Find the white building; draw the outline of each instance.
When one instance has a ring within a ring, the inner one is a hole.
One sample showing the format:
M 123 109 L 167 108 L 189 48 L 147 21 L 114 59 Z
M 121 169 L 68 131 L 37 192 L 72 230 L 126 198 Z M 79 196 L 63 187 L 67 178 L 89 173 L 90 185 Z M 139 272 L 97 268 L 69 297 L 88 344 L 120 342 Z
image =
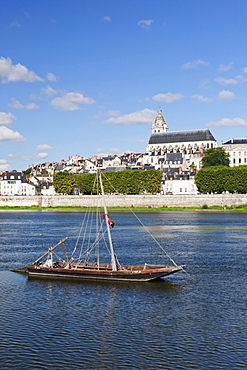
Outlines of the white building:
M 36 186 L 31 184 L 27 183 L 25 177 L 21 172 L 10 172 L 6 174 L 0 182 L 0 191 L 1 195 L 35 195 L 37 194 L 36 190 Z
M 55 190 L 53 186 L 53 176 L 46 174 L 42 174 L 44 175 L 37 175 L 30 178 L 29 179 L 30 184 L 34 185 L 36 188 L 36 193 L 43 195 L 55 195 Z
M 232 139 L 226 142 L 221 144 L 221 145 L 229 155 L 230 164 L 230 168 L 231 167 L 242 165 L 247 165 L 247 139 L 233 139 L 232 137 Z
M 109 157 L 105 157 L 101 158 L 103 159 L 103 168 L 112 167 L 121 166 L 121 159 L 117 156 L 107 156 Z
M 146 149 L 146 153 L 144 156 L 144 165 L 149 165 L 153 166 L 157 169 L 161 169 L 168 168 L 169 165 L 173 165 L 181 166 L 183 170 L 187 170 L 193 166 L 195 169 L 200 169 L 201 154 L 204 150 L 217 147 L 217 142 L 211 133 L 208 129 L 191 130 L 181 131 L 174 131 L 168 132 L 168 126 L 162 114 L 162 110 L 158 110 L 158 114 L 152 126 L 152 131 Z M 177 163 L 172 163 L 174 161 L 173 157 L 178 157 Z
M 179 179 L 175 179 L 165 180 L 162 189 L 163 194 L 171 195 L 188 194 L 197 194 L 198 192 L 196 185 L 194 181 L 194 178 L 190 178 L 184 179 L 186 178 L 181 178 Z
M 164 174 L 162 182 L 163 194 L 197 194 L 198 191 L 194 181 L 194 176 L 197 170 L 201 169 L 201 154 L 207 149 L 217 147 L 217 142 L 211 133 L 208 129 L 191 130 L 181 131 L 174 131 L 168 132 L 168 126 L 162 114 L 162 110 L 158 110 L 158 114 L 153 123 L 150 137 L 146 149 L 146 153 L 143 157 L 144 166 L 148 169 L 148 166 L 161 170 Z

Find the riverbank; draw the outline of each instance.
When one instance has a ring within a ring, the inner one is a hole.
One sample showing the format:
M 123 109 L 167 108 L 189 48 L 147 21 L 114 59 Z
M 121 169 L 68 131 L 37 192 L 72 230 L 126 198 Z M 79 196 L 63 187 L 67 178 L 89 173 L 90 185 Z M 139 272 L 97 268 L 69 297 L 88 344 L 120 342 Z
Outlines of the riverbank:
M 219 206 L 213 206 L 209 207 L 205 205 L 201 207 L 156 207 L 158 208 L 152 207 L 130 207 L 132 208 L 126 207 L 109 207 L 108 209 L 112 211 L 131 211 L 129 210 L 138 211 L 195 211 L 211 211 L 226 212 L 224 211 L 231 212 L 247 212 L 247 206 L 238 206 L 234 207 L 234 206 L 230 207 L 224 206 L 225 207 Z M 23 211 L 51 211 L 72 211 L 70 212 L 77 211 L 84 211 L 88 208 L 86 207 L 53 207 L 25 206 L 15 207 L 7 206 L 3 206 L 5 207 L 0 207 L 0 211 L 3 210 L 9 211 L 13 210 L 14 211 L 18 210 Z M 103 206 L 102 209 L 103 211 Z
M 162 195 L 159 194 L 155 195 L 106 195 L 107 204 L 109 208 L 114 208 L 118 207 L 123 208 L 142 208 L 168 209 L 180 208 L 178 209 L 198 208 L 221 207 L 222 210 L 226 207 L 247 207 L 247 194 L 220 194 L 176 195 Z M 5 209 L 8 207 L 14 208 L 27 207 L 38 207 L 41 209 L 68 208 L 76 208 L 76 209 L 89 207 L 97 203 L 99 206 L 103 206 L 102 199 L 100 196 L 92 195 L 56 195 L 54 196 L 0 196 L 0 208 Z

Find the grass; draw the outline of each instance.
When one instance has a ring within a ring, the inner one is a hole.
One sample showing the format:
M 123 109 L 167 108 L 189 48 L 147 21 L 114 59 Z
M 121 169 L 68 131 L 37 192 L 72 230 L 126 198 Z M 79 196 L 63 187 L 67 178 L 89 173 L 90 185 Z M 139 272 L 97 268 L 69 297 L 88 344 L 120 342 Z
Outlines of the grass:
M 116 211 L 127 211 L 131 210 L 140 211 L 236 211 L 247 212 L 247 205 L 239 206 L 210 206 L 204 205 L 201 207 L 169 207 L 165 206 L 161 207 L 132 207 L 134 206 L 128 207 L 108 207 L 108 209 Z M 19 207 L 11 206 L 4 206 L 0 207 L 0 210 L 22 210 L 53 211 L 72 211 L 74 210 L 79 211 L 83 211 L 87 209 L 87 207 L 77 206 L 79 207 L 67 207 L 63 206 L 53 207 L 42 207 L 34 205 L 32 206 L 17 206 Z

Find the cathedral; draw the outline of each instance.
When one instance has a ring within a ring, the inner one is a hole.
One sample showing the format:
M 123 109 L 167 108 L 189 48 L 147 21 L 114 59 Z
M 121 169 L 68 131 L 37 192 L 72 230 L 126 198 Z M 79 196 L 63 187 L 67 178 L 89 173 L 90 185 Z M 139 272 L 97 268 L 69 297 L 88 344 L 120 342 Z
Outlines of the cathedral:
M 146 152 L 144 156 L 144 166 L 151 166 L 164 172 L 169 172 L 172 168 L 177 170 L 179 172 L 192 170 L 199 170 L 201 157 L 200 155 L 204 150 L 217 147 L 217 142 L 211 132 L 207 129 L 179 131 L 172 131 L 168 132 L 168 126 L 162 114 L 162 110 L 159 110 L 152 126 L 152 131 L 146 148 Z

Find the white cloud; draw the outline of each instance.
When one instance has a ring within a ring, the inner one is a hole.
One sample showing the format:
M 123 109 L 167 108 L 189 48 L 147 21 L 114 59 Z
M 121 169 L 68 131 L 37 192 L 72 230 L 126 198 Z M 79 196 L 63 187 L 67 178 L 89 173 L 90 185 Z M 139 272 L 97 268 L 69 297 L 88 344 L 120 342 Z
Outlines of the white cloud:
M 27 161 L 33 160 L 35 158 L 32 156 L 23 156 L 19 158 L 22 160 Z
M 50 97 L 56 95 L 58 92 L 49 86 L 46 86 L 46 88 L 43 88 L 41 91 L 42 93 Z
M 11 108 L 18 109 L 24 109 L 24 106 L 17 100 L 13 98 L 11 98 L 11 102 L 12 101 L 9 105 Z
M 8 154 L 7 156 L 10 158 L 18 158 L 18 156 L 13 154 Z
M 11 166 L 10 165 L 6 160 L 2 159 L 0 159 L 0 171 L 9 171 L 11 170 Z
M 0 129 L 0 140 L 16 142 L 25 141 L 26 139 L 18 132 L 8 128 L 4 126 L 1 126 Z
M 243 69 L 244 73 L 247 73 L 247 67 L 246 67 L 244 68 Z
M 55 75 L 51 73 L 48 73 L 46 77 L 48 81 L 54 81 L 52 82 L 57 81 L 57 79 Z
M 50 150 L 54 149 L 53 147 L 48 145 L 49 144 L 39 144 L 41 145 L 37 145 L 35 148 L 35 150 L 41 151 L 39 150 L 43 151 L 46 150 Z
M 106 115 L 117 117 L 121 115 L 119 111 L 117 110 L 111 110 L 107 112 Z
M 13 98 L 11 100 L 13 101 L 8 105 L 11 107 L 15 109 L 23 109 L 32 110 L 37 109 L 39 108 L 37 104 L 33 103 L 28 103 L 26 106 L 22 104 L 17 100 Z
M 218 66 L 218 71 L 221 72 L 225 72 L 230 70 L 230 68 L 231 70 L 233 66 L 233 62 L 228 63 L 227 65 L 221 64 Z
M 33 72 L 29 70 L 28 69 L 28 68 L 24 66 L 19 63 L 15 65 L 12 62 L 10 58 L 6 58 L 2 57 L 0 59 L 0 76 L 2 79 L 2 83 L 14 82 L 21 81 L 28 82 L 43 81 L 43 79 Z
M 216 78 L 215 81 L 221 85 L 227 86 L 228 85 L 236 85 L 242 82 L 246 81 L 243 76 L 239 75 L 235 77 L 230 79 L 226 79 L 221 77 Z
M 100 148 L 98 149 L 94 152 L 98 154 L 97 155 L 104 157 L 104 156 L 113 155 L 122 155 L 123 153 L 120 149 L 116 148 L 113 148 L 107 149 Z
M 9 125 L 13 123 L 13 121 L 17 118 L 11 113 L 0 112 L 0 125 Z
M 231 127 L 232 126 L 247 126 L 247 121 L 244 119 L 242 119 L 237 117 L 232 119 L 228 118 L 222 118 L 221 120 L 217 121 L 211 121 L 205 125 L 208 127 L 219 126 Z
M 232 92 L 228 90 L 223 90 L 219 92 L 218 97 L 219 100 L 230 100 L 235 99 L 235 94 Z
M 103 21 L 110 22 L 111 20 L 112 19 L 108 16 L 105 16 L 103 19 L 105 20 Z
M 137 143 L 141 144 L 146 143 L 148 142 L 145 140 L 137 140 Z
M 153 110 L 147 109 L 143 109 L 143 110 L 124 115 L 116 117 L 111 117 L 103 122 L 105 123 L 120 124 L 127 125 L 144 124 L 146 123 L 151 124 L 154 119 L 157 113 Z
M 173 101 L 180 100 L 184 96 L 180 94 L 173 94 L 169 92 L 170 93 L 163 94 L 161 93 L 156 95 L 152 97 L 152 99 L 159 102 L 170 103 L 175 102 Z
M 39 153 L 37 156 L 37 158 L 42 159 L 47 157 L 48 155 L 48 153 L 41 152 L 43 153 Z
M 201 102 L 205 102 L 208 103 L 213 101 L 213 99 L 211 98 L 201 96 L 203 95 L 196 94 L 191 97 Z
M 221 85 L 234 85 L 238 84 L 238 81 L 237 80 L 233 78 L 231 79 L 227 79 L 220 77 L 218 78 L 216 78 L 215 81 Z
M 199 67 L 200 66 L 205 66 L 210 64 L 200 59 L 196 59 L 198 60 L 191 61 L 186 63 L 181 66 L 182 69 L 195 69 Z
M 152 26 L 153 20 L 151 19 L 147 20 L 142 20 L 138 22 L 138 25 L 143 28 L 147 29 L 150 28 L 151 24 Z
M 95 103 L 94 99 L 83 96 L 81 93 L 71 92 L 70 92 L 61 97 L 58 97 L 52 100 L 51 105 L 55 107 L 57 109 L 68 111 L 72 111 L 80 109 L 80 105 L 87 105 Z
M 24 107 L 28 110 L 32 110 L 37 109 L 40 107 L 35 103 L 29 103 Z

